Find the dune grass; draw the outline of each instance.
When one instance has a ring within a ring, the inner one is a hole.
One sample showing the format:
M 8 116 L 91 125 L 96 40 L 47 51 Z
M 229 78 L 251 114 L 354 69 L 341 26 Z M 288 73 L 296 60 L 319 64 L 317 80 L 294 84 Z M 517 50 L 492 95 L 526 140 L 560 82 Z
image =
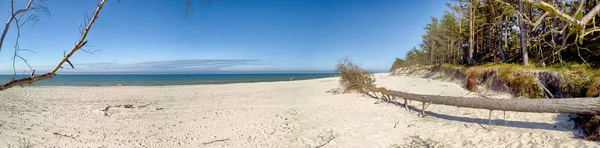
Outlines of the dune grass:
M 544 67 L 526 66 L 515 64 L 491 63 L 490 64 L 468 67 L 457 65 L 445 64 L 432 66 L 410 67 L 409 73 L 416 71 L 425 70 L 445 75 L 445 77 L 462 77 L 467 89 L 475 92 L 480 91 L 478 87 L 483 86 L 491 88 L 495 85 L 510 91 L 516 96 L 527 98 L 570 98 L 593 97 L 600 97 L 600 69 L 591 69 L 584 65 L 572 64 Z M 582 132 L 586 140 L 595 141 L 600 140 L 600 115 L 579 115 L 573 119 L 577 128 Z
M 600 70 L 596 69 L 591 69 L 586 66 L 574 64 L 563 66 L 552 66 L 544 67 L 526 66 L 515 64 L 491 63 L 483 65 L 468 67 L 457 65 L 445 64 L 433 66 L 427 70 L 438 72 L 442 72 L 447 74 L 463 71 L 465 79 L 465 87 L 469 90 L 475 92 L 479 90 L 479 86 L 484 86 L 497 85 L 509 90 L 517 96 L 521 96 L 527 98 L 533 98 L 554 97 L 551 93 L 557 93 L 564 97 L 598 97 L 600 90 Z
M 458 78 L 464 80 L 468 89 L 472 91 L 478 91 L 478 86 L 502 86 L 508 90 L 512 91 L 515 95 L 527 98 L 539 98 L 551 96 L 553 99 L 555 94 L 559 94 L 559 97 L 594 97 L 598 95 L 597 90 L 600 85 L 597 79 L 600 73 L 596 70 L 574 65 L 570 67 L 544 67 L 524 66 L 512 64 L 505 64 L 494 63 L 484 65 L 468 67 L 447 64 L 431 66 L 418 66 L 404 67 L 402 71 L 410 73 L 422 71 L 427 71 L 440 73 L 447 77 Z M 375 80 L 372 75 L 347 59 L 342 59 L 335 70 L 340 73 L 340 82 L 345 92 L 355 90 L 361 92 L 378 92 L 382 93 L 382 98 L 386 98 L 386 94 L 385 88 L 377 88 L 374 84 Z M 586 140 L 600 140 L 599 136 L 600 130 L 600 117 L 597 115 L 582 115 L 579 121 L 575 121 L 577 125 L 581 125 L 579 129 L 583 129 Z M 398 71 L 392 71 L 392 74 L 398 73 Z

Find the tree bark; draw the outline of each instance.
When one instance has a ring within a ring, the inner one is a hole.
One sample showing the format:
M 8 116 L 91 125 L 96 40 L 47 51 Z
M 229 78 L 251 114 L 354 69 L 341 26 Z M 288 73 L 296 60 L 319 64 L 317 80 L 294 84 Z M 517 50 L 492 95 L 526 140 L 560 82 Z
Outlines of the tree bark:
M 453 40 L 452 42 L 449 38 L 448 41 L 448 48 L 450 52 L 450 54 L 448 54 L 447 64 L 448 63 L 454 63 L 453 52 L 453 47 L 452 49 L 453 45 Z
M 473 64 L 473 60 L 474 46 L 474 17 L 473 19 L 474 13 L 474 3 L 471 3 L 469 25 L 470 26 L 469 29 L 469 45 L 468 62 L 469 64 Z
M 581 19 L 577 19 L 573 16 L 571 16 L 560 10 L 554 6 L 543 1 L 535 0 L 519 0 L 521 6 L 523 1 L 524 1 L 535 7 L 542 9 L 551 13 L 555 15 L 561 19 L 575 26 L 576 29 L 584 29 L 586 24 L 592 20 L 600 11 L 600 5 L 598 5 L 598 4 L 588 11 L 586 13 Z M 495 0 L 501 2 L 503 1 L 501 0 Z
M 558 17 L 554 17 L 552 23 L 552 27 L 557 30 L 559 30 L 559 26 L 558 21 L 559 21 Z M 555 45 L 558 43 L 558 33 L 553 32 L 552 35 L 552 40 Z M 558 3 L 558 0 L 554 0 L 554 4 L 557 5 L 558 5 L 559 1 Z
M 500 55 L 502 62 L 505 62 L 506 60 L 504 51 L 502 45 L 503 47 L 502 42 L 502 34 L 503 30 L 502 30 L 504 27 L 504 23 L 502 20 L 501 25 L 499 25 L 498 31 L 497 35 L 498 45 L 497 45 L 499 49 Z
M 459 33 L 462 33 L 462 21 L 463 5 L 462 0 L 459 0 L 460 8 L 462 9 L 460 9 L 458 14 L 459 16 Z
M 56 66 L 53 70 L 47 73 L 40 75 L 36 76 L 33 70 L 32 74 L 28 77 L 18 79 L 14 79 L 0 86 L 0 91 L 2 91 L 18 85 L 29 84 L 42 80 L 54 77 L 59 69 L 61 69 L 63 64 L 67 62 L 72 68 L 73 66 L 69 60 L 72 55 L 77 51 L 83 47 L 87 42 L 86 38 L 92 26 L 98 17 L 99 12 L 100 12 L 104 5 L 106 1 L 107 0 L 102 0 L 97 6 L 92 18 L 89 18 L 87 25 L 83 31 L 78 42 L 77 42 L 68 54 L 66 54 L 63 58 Z
M 568 30 L 566 29 L 562 32 L 561 37 L 561 41 L 562 45 L 565 45 L 566 43 L 566 37 Z M 564 0 L 561 0 L 560 9 L 560 11 L 564 10 L 564 7 L 566 4 Z M 566 26 L 566 22 L 565 20 L 561 20 L 561 28 Z M 563 55 L 566 50 L 561 50 L 561 55 Z M 565 47 L 560 47 L 563 48 Z
M 563 113 L 586 114 L 600 114 L 600 98 L 573 98 L 551 99 L 494 99 L 479 97 L 456 97 L 448 96 L 426 95 L 407 93 L 405 92 L 388 90 L 384 88 L 376 88 L 372 90 L 380 92 L 388 95 L 405 99 L 435 104 L 454 106 L 461 107 L 494 110 L 541 113 Z
M 510 41 L 508 36 L 510 35 L 512 31 L 512 27 L 507 27 L 507 28 L 504 35 L 505 42 L 504 44 L 506 48 L 505 50 L 508 50 L 510 53 L 511 48 L 508 44 Z M 504 22 L 504 23 L 508 24 L 505 26 L 508 26 L 509 20 L 508 16 Z
M 435 41 L 432 41 L 431 44 L 432 46 L 430 48 L 430 53 L 431 51 L 430 56 L 430 60 L 431 64 L 436 64 L 435 59 L 435 54 L 434 56 L 435 48 L 436 48 Z
M 522 17 L 520 14 L 519 19 L 519 26 L 520 32 L 521 48 L 523 61 L 523 65 L 529 65 L 529 62 L 527 48 L 527 36 L 526 38 L 527 31 L 524 20 L 523 16 Z M 519 3 L 519 10 L 521 13 L 523 15 L 524 10 L 523 0 L 520 0 Z

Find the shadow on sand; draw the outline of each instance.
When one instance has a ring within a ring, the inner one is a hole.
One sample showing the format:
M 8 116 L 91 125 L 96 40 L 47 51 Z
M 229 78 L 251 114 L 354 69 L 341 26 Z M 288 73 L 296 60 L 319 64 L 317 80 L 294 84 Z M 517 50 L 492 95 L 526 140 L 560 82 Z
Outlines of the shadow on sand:
M 537 129 L 549 130 L 564 131 L 570 131 L 577 135 L 576 131 L 571 129 L 573 124 L 570 120 L 569 114 L 560 114 L 556 119 L 558 123 L 553 124 L 547 123 L 535 122 L 513 121 L 508 120 L 496 119 L 491 120 L 492 124 L 502 126 L 522 128 Z M 456 121 L 468 123 L 475 123 L 480 124 L 483 128 L 488 129 L 483 125 L 488 125 L 488 118 L 478 118 L 455 116 L 442 114 L 429 111 L 425 111 L 427 117 L 428 116 L 443 119 Z M 381 99 L 369 93 L 363 93 L 373 99 L 381 100 L 381 101 L 395 105 L 404 108 L 404 103 L 402 102 L 391 100 Z M 410 105 L 408 107 L 409 109 L 417 112 L 421 112 L 422 110 Z

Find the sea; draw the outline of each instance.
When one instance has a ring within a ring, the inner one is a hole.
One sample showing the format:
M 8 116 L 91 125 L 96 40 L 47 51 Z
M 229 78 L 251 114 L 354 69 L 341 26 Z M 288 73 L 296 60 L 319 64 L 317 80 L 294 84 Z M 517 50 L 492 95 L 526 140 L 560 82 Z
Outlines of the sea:
M 262 82 L 289 81 L 291 77 L 294 80 L 303 80 L 321 78 L 334 77 L 338 75 L 334 73 L 319 73 L 283 74 L 280 73 L 276 74 L 59 74 L 52 78 L 36 82 L 31 86 L 152 86 L 175 85 L 213 84 L 243 83 Z M 4 83 L 10 81 L 13 76 L 11 75 L 0 75 L 0 82 Z M 15 77 L 19 78 L 20 76 Z

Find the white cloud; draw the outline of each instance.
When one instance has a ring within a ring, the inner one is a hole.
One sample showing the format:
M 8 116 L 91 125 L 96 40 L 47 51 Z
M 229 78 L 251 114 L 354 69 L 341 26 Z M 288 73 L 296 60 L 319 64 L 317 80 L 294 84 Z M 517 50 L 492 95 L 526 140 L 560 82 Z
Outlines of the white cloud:
M 244 59 L 229 59 L 225 60 L 217 59 L 195 59 L 193 60 L 185 60 L 163 61 L 155 61 L 129 64 L 107 63 L 95 63 L 75 64 L 75 69 L 71 69 L 66 62 L 64 68 L 59 71 L 59 73 L 207 73 L 220 72 L 230 70 L 235 71 L 236 67 L 247 67 L 245 68 L 256 66 L 268 66 L 268 64 L 258 60 Z M 33 66 L 36 67 L 44 67 L 36 71 L 45 71 L 50 70 L 51 67 L 47 66 Z M 13 73 L 12 69 L 0 71 L 3 73 Z M 240 68 L 244 70 L 248 70 L 250 69 Z

